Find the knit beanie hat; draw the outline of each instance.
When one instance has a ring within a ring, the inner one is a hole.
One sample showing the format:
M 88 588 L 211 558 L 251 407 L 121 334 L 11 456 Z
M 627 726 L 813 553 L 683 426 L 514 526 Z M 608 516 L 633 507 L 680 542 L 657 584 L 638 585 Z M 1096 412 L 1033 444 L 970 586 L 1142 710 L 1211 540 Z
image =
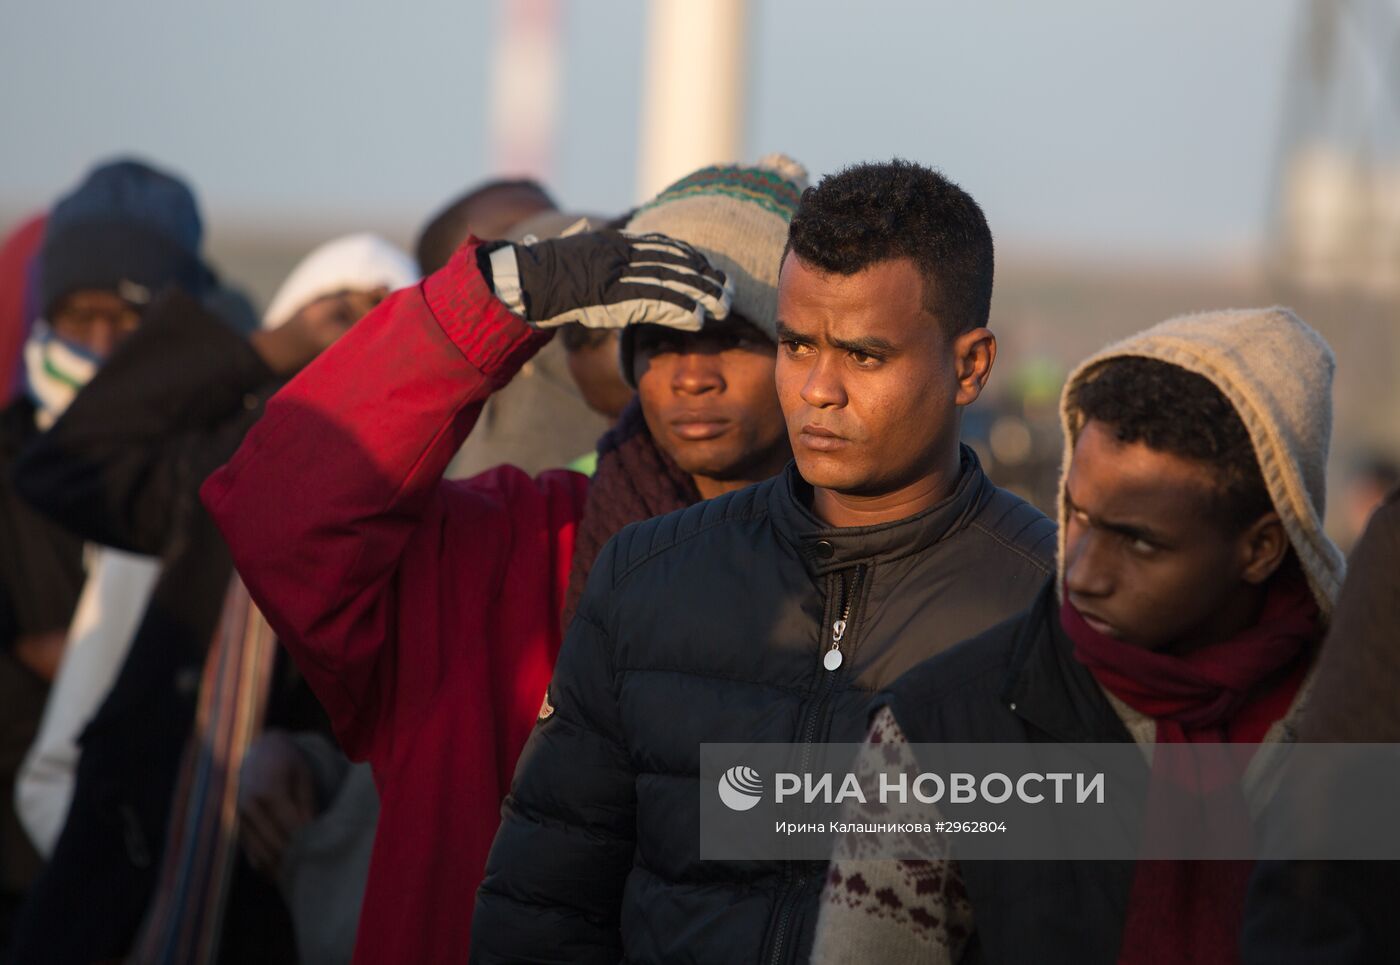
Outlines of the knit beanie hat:
M 1100 365 L 1113 358 L 1142 357 L 1166 362 L 1209 379 L 1232 405 L 1249 433 L 1265 485 L 1324 617 L 1331 615 L 1346 569 L 1342 553 L 1324 533 L 1325 477 L 1332 418 L 1331 384 L 1335 365 L 1333 353 L 1322 337 L 1287 308 L 1277 308 L 1207 312 L 1172 318 L 1105 348 L 1078 366 L 1068 379 L 1061 396 L 1061 416 L 1065 439 L 1059 500 L 1059 575 L 1063 582 L 1067 510 L 1064 482 L 1084 416 L 1069 405 L 1075 388 L 1091 379 Z
M 415 284 L 419 277 L 417 262 L 404 251 L 375 234 L 359 233 L 330 241 L 316 248 L 298 263 L 274 295 L 264 315 L 263 329 L 276 328 L 292 318 L 300 309 L 319 298 L 350 290 L 367 291 L 382 287 L 392 291 Z
M 772 153 L 751 166 L 731 165 L 705 167 L 669 186 L 635 213 L 624 230 L 633 233 L 658 232 L 688 243 L 702 252 L 714 267 L 724 272 L 734 287 L 733 309 L 776 343 L 777 282 L 789 226 L 809 179 L 805 167 L 786 155 Z M 624 329 L 621 337 L 622 373 L 629 383 L 635 385 L 632 369 L 634 339 L 632 329 Z
M 144 304 L 161 289 L 174 283 L 193 296 L 201 296 L 213 278 L 198 255 L 203 229 L 194 196 L 184 182 L 135 160 L 121 160 L 96 167 L 77 189 L 57 202 L 49 215 L 40 257 L 39 302 L 42 313 L 50 313 L 59 299 L 78 290 L 93 289 L 112 291 L 135 303 Z

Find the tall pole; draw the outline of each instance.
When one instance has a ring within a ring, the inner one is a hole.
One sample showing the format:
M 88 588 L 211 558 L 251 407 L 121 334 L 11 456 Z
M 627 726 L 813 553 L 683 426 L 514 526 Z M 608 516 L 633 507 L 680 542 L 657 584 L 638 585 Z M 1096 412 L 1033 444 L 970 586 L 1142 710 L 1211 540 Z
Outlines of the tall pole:
M 501 175 L 527 175 L 548 181 L 555 172 L 555 135 L 559 109 L 562 45 L 560 36 L 561 16 L 559 0 L 500 0 L 491 76 L 490 145 L 490 172 Z
M 692 170 L 710 164 L 742 160 L 746 79 L 747 13 L 745 0 L 650 0 L 638 171 L 638 199 L 647 199 Z

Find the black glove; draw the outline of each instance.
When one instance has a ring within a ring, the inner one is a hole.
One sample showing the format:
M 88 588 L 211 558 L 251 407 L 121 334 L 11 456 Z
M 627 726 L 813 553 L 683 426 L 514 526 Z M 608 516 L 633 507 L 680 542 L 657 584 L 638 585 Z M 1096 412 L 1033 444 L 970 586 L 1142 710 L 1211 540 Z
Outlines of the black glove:
M 699 331 L 706 315 L 719 320 L 728 315 L 733 293 L 723 274 L 692 247 L 661 234 L 631 235 L 613 229 L 541 241 L 531 245 L 483 245 L 478 251 L 479 264 L 498 298 L 514 313 L 536 328 L 550 328 L 574 321 L 591 328 L 619 329 L 634 324 L 657 324 L 687 331 Z

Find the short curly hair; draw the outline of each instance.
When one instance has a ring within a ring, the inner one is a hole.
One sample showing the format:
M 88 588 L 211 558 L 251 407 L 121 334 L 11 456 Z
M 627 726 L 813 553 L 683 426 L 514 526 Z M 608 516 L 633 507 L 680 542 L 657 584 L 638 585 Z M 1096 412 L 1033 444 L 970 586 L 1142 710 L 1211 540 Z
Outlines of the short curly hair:
M 1234 532 L 1241 531 L 1274 508 L 1260 469 L 1253 443 L 1236 409 L 1210 379 L 1170 363 L 1150 358 L 1130 356 L 1110 359 L 1096 367 L 1070 393 L 1068 405 L 1086 420 L 1094 420 L 1111 427 L 1120 443 L 1141 442 L 1151 449 L 1210 464 L 1219 482 L 1215 504 L 1218 521 Z
M 992 236 L 981 208 L 966 192 L 934 170 L 906 160 L 896 159 L 883 163 L 864 163 L 847 167 L 805 191 L 792 221 L 784 259 L 789 251 L 805 264 L 824 272 L 850 276 L 886 259 L 907 258 L 914 262 L 924 280 L 924 305 L 939 320 L 953 336 L 988 323 L 994 276 L 994 249 Z

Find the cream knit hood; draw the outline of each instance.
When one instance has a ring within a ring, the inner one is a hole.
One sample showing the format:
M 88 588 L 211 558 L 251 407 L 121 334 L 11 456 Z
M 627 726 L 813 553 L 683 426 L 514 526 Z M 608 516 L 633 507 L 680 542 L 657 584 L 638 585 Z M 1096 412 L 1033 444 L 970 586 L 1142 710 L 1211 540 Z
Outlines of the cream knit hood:
M 1251 438 L 1265 484 L 1324 616 L 1330 616 L 1345 573 L 1344 557 L 1321 528 L 1325 510 L 1325 473 L 1332 421 L 1331 388 L 1335 363 L 1332 351 L 1321 336 L 1288 309 L 1278 308 L 1208 312 L 1175 317 L 1105 348 L 1079 365 L 1071 374 L 1061 395 L 1061 416 L 1065 439 L 1059 495 L 1059 576 L 1063 586 L 1066 512 L 1064 483 L 1083 416 L 1068 403 L 1076 386 L 1090 379 L 1101 362 L 1118 357 L 1144 357 L 1170 363 L 1209 379 L 1235 408 Z

